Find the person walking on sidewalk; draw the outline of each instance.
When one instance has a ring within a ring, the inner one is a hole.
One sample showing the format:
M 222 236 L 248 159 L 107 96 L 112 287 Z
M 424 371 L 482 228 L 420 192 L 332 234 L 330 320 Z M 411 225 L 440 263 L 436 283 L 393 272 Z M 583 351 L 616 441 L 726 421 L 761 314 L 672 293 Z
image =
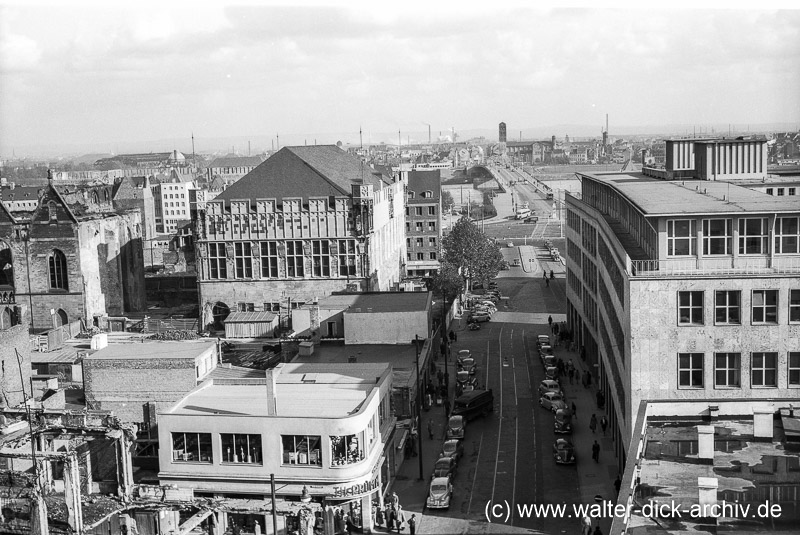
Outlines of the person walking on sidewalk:
M 593 445 L 592 446 L 592 456 L 593 460 L 597 463 L 599 463 L 600 446 L 596 440 L 595 440 Z
M 571 384 L 575 384 L 573 383 L 574 377 L 574 369 L 571 367 L 569 367 L 568 370 L 568 375 L 570 383 Z
M 595 414 L 592 414 L 590 419 L 589 426 L 593 434 L 595 433 L 597 425 L 597 419 Z
M 591 535 L 592 527 L 592 520 L 588 515 L 584 515 L 581 521 L 581 535 Z
M 552 327 L 553 321 L 552 316 L 548 316 L 548 322 L 549 326 L 551 329 L 552 331 Z
M 429 437 L 432 441 L 434 438 L 434 427 L 433 422 L 430 418 L 427 424 L 427 428 L 429 433 Z
M 606 436 L 606 431 L 608 423 L 608 421 L 604 414 L 600 420 L 600 425 L 602 430 L 603 436 Z
M 410 532 L 410 535 L 415 535 L 416 531 L 416 515 L 412 514 L 410 519 L 408 520 L 408 524 Z

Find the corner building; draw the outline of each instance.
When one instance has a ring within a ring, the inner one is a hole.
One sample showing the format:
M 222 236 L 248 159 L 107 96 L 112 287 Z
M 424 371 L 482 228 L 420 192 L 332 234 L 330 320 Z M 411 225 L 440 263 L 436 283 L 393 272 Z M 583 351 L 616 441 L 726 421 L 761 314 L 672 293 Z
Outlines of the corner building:
M 800 202 L 792 198 L 777 198 L 737 184 L 737 180 L 751 182 L 756 174 L 767 183 L 765 142 L 754 140 L 667 140 L 667 155 L 682 154 L 681 158 L 668 158 L 665 169 L 644 168 L 640 173 L 577 174 L 582 182 L 581 195 L 567 194 L 567 320 L 604 395 L 620 467 L 624 464 L 633 419 L 642 400 L 709 400 L 727 400 L 800 399 Z
M 395 289 L 405 271 L 405 181 L 392 179 L 335 146 L 304 146 L 283 148 L 207 204 L 205 211 L 199 211 L 197 255 L 201 308 L 204 324 L 213 324 L 217 329 L 230 311 L 270 311 L 280 314 L 282 327 L 290 327 L 291 310 L 339 291 L 383 291 Z

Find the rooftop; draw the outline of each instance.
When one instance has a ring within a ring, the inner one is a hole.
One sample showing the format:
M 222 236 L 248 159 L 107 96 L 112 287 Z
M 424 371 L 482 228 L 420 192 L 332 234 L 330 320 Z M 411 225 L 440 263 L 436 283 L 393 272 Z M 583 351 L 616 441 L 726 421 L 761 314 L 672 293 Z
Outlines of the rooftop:
M 123 360 L 130 359 L 134 360 L 167 358 L 172 359 L 194 359 L 215 346 L 216 341 L 199 340 L 197 341 L 157 341 L 137 343 L 130 343 L 112 344 L 86 357 L 87 360 Z
M 335 364 L 299 363 L 284 364 L 275 378 L 276 383 L 277 417 L 306 418 L 342 418 L 357 412 L 389 368 L 388 364 Z M 269 416 L 267 406 L 267 381 L 265 372 L 261 372 L 263 379 L 235 379 L 231 380 L 217 379 L 208 380 L 171 408 L 168 414 L 185 415 L 222 414 L 230 416 Z
M 427 311 L 429 298 L 429 292 L 371 292 L 369 293 L 337 294 L 328 296 L 318 301 L 318 307 L 330 309 L 347 309 L 349 313 L 394 312 Z M 312 305 L 304 305 L 307 307 Z
M 753 213 L 800 212 L 800 201 L 795 197 L 777 197 L 729 182 L 698 180 L 694 179 L 668 181 L 648 177 L 639 172 L 619 173 L 579 174 L 614 188 L 627 198 L 647 216 L 652 216 Z

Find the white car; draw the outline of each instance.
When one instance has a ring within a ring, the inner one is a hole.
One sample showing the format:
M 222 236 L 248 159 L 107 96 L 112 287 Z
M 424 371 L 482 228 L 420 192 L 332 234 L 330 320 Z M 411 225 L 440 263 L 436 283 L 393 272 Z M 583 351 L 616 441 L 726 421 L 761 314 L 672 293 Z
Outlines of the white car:
M 471 321 L 480 323 L 481 322 L 486 322 L 490 321 L 490 314 L 489 314 L 485 312 L 474 312 L 471 317 Z
M 565 400 L 562 392 L 549 391 L 544 393 L 539 400 L 539 404 L 544 408 L 548 409 L 554 413 L 558 410 L 567 408 L 567 404 Z
M 428 508 L 433 509 L 440 508 L 445 509 L 449 508 L 453 489 L 449 477 L 440 477 L 432 479 L 429 489 L 429 495 L 426 504 Z

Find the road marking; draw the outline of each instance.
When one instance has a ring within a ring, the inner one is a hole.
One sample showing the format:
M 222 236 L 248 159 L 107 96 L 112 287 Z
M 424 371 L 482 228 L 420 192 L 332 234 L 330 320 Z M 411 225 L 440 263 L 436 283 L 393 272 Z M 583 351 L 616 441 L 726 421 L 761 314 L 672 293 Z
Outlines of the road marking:
M 481 435 L 478 447 L 478 451 L 475 470 L 474 471 L 473 479 L 473 483 L 470 489 L 470 498 L 469 498 L 467 515 L 468 517 L 471 509 L 472 498 L 474 494 L 473 490 L 475 489 L 475 483 L 478 471 L 477 466 L 478 468 L 479 462 L 483 435 Z
M 498 422 L 496 459 L 495 462 L 495 466 L 492 491 L 492 497 L 491 502 L 494 503 L 494 499 L 496 486 L 497 472 L 498 463 L 500 452 L 501 435 L 503 415 L 503 367 L 499 365 L 500 379 L 499 383 L 500 385 L 500 408 Z M 502 337 L 503 327 L 502 325 L 498 337 L 498 355 L 502 360 Z
M 530 358 L 524 331 L 523 332 L 523 352 L 525 356 L 526 364 L 526 370 L 528 374 L 528 383 L 531 389 L 531 398 L 534 399 L 534 386 L 531 382 L 530 373 Z M 532 470 L 533 486 L 534 496 L 536 496 L 537 482 L 536 465 L 537 459 L 536 461 L 537 451 L 535 447 L 532 450 L 534 470 Z M 535 406 L 532 406 L 532 421 L 533 445 L 537 444 L 536 437 Z

